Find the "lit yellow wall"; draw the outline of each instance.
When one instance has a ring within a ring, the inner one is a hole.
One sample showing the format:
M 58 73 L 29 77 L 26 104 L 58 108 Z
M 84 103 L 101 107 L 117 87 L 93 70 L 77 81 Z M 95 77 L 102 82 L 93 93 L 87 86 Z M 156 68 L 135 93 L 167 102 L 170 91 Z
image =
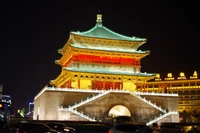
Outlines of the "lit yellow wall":
M 73 80 L 72 82 L 71 80 L 71 85 L 74 89 L 78 89 L 78 80 Z
M 123 89 L 134 91 L 136 89 L 136 85 L 134 83 L 128 82 L 123 82 Z
M 91 89 L 92 84 L 90 83 L 92 83 L 91 80 L 81 79 L 80 82 L 80 88 L 83 89 Z

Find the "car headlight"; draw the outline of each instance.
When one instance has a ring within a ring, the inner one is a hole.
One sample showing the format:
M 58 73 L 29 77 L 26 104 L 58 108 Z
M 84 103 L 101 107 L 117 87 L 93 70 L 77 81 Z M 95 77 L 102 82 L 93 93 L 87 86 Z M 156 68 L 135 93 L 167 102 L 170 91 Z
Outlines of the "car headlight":
M 67 129 L 65 129 L 63 130 L 69 132 L 71 130 Z

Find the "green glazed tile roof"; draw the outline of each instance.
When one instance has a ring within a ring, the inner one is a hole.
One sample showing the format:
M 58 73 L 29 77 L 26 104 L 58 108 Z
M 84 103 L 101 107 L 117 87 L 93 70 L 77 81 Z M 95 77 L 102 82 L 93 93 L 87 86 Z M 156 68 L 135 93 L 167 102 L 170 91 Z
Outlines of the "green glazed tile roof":
M 157 74 L 153 73 L 147 73 L 145 72 L 146 73 L 139 72 L 141 73 L 126 72 L 112 71 L 107 70 L 107 69 L 99 71 L 98 69 L 83 69 L 69 68 L 65 68 L 65 70 L 73 71 L 78 72 L 82 72 L 97 73 L 108 74 L 123 75 L 138 76 L 154 76 Z
M 80 31 L 74 32 L 76 31 L 72 32 L 71 33 L 83 36 L 90 37 L 100 38 L 111 39 L 120 40 L 135 41 L 146 41 L 146 39 L 142 38 L 134 37 L 136 36 L 131 37 L 123 35 L 120 34 L 113 31 L 109 29 L 104 26 L 103 27 L 101 16 L 101 14 L 98 14 L 97 17 L 96 25 L 91 29 L 87 31 L 81 32 Z

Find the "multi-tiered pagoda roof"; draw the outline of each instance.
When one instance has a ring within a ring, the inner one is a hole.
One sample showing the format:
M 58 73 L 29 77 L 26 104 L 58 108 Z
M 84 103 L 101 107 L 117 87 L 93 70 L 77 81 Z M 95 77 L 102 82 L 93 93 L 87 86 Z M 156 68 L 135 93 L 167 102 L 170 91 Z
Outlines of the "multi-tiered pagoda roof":
M 56 84 L 57 87 L 59 83 L 63 83 L 72 76 L 73 77 L 77 77 L 78 74 L 81 77 L 89 77 L 88 75 L 94 74 L 90 77 L 105 77 L 102 75 L 107 75 L 110 79 L 114 76 L 125 76 L 129 79 L 136 80 L 136 79 L 146 81 L 155 77 L 156 73 L 151 73 L 141 72 L 140 69 L 141 68 L 140 61 L 141 59 L 150 54 L 150 51 L 142 51 L 137 49 L 148 40 L 145 38 L 141 38 L 133 36 L 133 37 L 126 36 L 113 31 L 103 25 L 102 20 L 102 15 L 97 13 L 96 25 L 90 29 L 86 31 L 71 31 L 68 40 L 64 46 L 58 52 L 63 56 L 58 60 L 56 60 L 56 64 L 62 65 L 62 72 L 55 80 L 51 80 L 51 84 Z M 122 77 L 118 78 L 122 80 Z
M 104 26 L 102 22 L 102 15 L 100 14 L 97 15 L 96 25 L 92 28 L 86 31 L 81 32 L 79 31 L 74 31 L 70 32 L 70 36 L 69 39 L 66 44 L 71 46 L 73 47 L 85 49 L 101 50 L 115 52 L 122 52 L 138 54 L 143 57 L 149 54 L 151 52 L 149 51 L 142 51 L 137 49 L 143 44 L 146 43 L 147 39 L 145 38 L 141 38 L 133 36 L 133 37 L 126 36 L 113 31 Z M 62 53 L 66 51 L 66 45 L 59 51 Z

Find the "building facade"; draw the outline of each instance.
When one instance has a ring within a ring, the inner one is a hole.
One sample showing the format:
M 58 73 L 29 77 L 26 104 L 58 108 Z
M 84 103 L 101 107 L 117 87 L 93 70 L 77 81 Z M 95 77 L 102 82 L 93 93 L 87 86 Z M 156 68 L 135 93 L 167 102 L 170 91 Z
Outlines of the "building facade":
M 0 99 L 2 99 L 3 86 L 4 85 L 0 85 Z
M 146 91 L 151 92 L 174 93 L 178 93 L 180 98 L 179 101 L 179 113 L 183 113 L 184 111 L 189 113 L 193 113 L 194 111 L 199 114 L 200 112 L 200 79 L 198 79 L 198 75 L 196 71 L 194 71 L 194 73 L 187 77 L 186 77 L 184 72 L 180 72 L 179 77 L 173 77 L 172 73 L 168 73 L 166 77 L 166 78 L 161 79 L 159 75 L 157 75 L 155 79 L 147 82 L 146 87 Z
M 97 13 L 96 25 L 87 31 L 81 32 L 71 32 L 68 40 L 64 46 L 58 51 L 62 56 L 60 59 L 55 61 L 63 69 L 56 79 L 50 81 L 51 87 L 46 86 L 35 96 L 34 103 L 34 114 L 33 119 L 44 120 L 77 120 L 100 121 L 108 121 L 110 118 L 122 115 L 130 116 L 138 122 L 145 122 L 148 124 L 155 122 L 161 122 L 165 121 L 172 122 L 179 122 L 178 103 L 179 98 L 178 94 L 151 93 L 147 93 L 146 89 L 147 81 L 156 78 L 156 73 L 146 73 L 141 72 L 141 59 L 150 54 L 150 51 L 144 51 L 137 49 L 147 41 L 145 38 L 133 37 L 122 35 L 111 30 L 104 26 L 102 22 L 102 15 Z
M 9 124 L 10 120 L 11 112 L 11 108 L 12 100 L 10 95 L 2 95 L 3 89 L 3 85 L 0 85 L 0 122 L 6 122 L 6 124 Z

